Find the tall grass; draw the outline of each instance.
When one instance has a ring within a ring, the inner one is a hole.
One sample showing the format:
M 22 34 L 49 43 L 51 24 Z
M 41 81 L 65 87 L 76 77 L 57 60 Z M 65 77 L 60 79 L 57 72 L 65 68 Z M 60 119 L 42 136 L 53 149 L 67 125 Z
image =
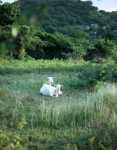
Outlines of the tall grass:
M 82 94 L 86 94 L 85 95 L 79 94 L 78 93 L 76 97 L 72 95 L 60 97 L 58 98 L 50 98 L 40 97 L 42 96 L 37 97 L 22 95 L 21 96 L 17 94 L 17 95 L 13 94 L 13 95 L 8 94 L 7 93 L 5 97 L 5 91 L 0 90 L 1 100 L 1 114 L 8 115 L 10 116 L 10 121 L 8 119 L 8 122 L 14 123 L 14 125 L 10 127 L 14 127 L 16 125 L 15 123 L 18 121 L 22 123 L 24 121 L 26 126 L 29 128 L 37 128 L 41 126 L 43 126 L 51 128 L 58 128 L 71 127 L 78 128 L 76 127 L 83 128 L 94 128 L 100 126 L 104 123 L 112 124 L 113 125 L 117 125 L 116 103 L 117 91 L 117 87 L 112 84 L 108 84 L 103 86 L 98 90 L 92 93 L 86 92 Z M 4 119 L 0 121 L 4 121 Z
M 116 143 L 113 141 L 113 143 L 108 143 L 110 138 L 114 140 L 117 136 L 116 134 L 117 124 L 117 107 L 116 103 L 117 99 L 117 86 L 114 84 L 103 84 L 97 91 L 80 93 L 74 96 L 75 93 L 71 94 L 71 96 L 64 95 L 63 97 L 57 98 L 52 98 L 37 96 L 39 97 L 34 97 L 30 95 L 24 95 L 12 94 L 7 91 L 1 89 L 0 91 L 1 95 L 0 100 L 0 117 L 1 121 L 0 126 L 3 130 L 13 131 L 11 130 L 18 132 L 19 130 L 25 139 L 28 136 L 33 136 L 33 140 L 34 144 L 36 139 L 41 138 L 46 138 L 46 140 L 51 136 L 52 136 L 50 140 L 57 141 L 52 139 L 57 136 L 62 137 L 66 136 L 67 138 L 74 139 L 73 142 L 74 144 L 78 142 L 79 143 L 94 137 L 94 143 L 96 139 L 100 141 L 107 137 L 107 140 L 103 144 L 107 143 L 112 147 L 116 147 Z M 80 147 L 86 147 L 81 149 L 87 149 L 85 143 Z M 54 144 L 55 147 L 61 143 L 62 141 L 56 143 L 57 145 Z M 65 137 L 63 139 L 63 143 L 66 143 Z M 103 137 L 100 136 L 103 132 Z M 68 140 L 67 143 L 72 142 Z M 29 131 L 32 130 L 32 132 Z M 81 138 L 81 142 L 80 139 L 78 139 Z
M 29 73 L 34 72 L 32 73 L 36 72 L 39 73 L 43 71 L 60 71 L 58 72 L 67 71 L 71 71 L 69 70 L 73 71 L 75 70 L 83 64 L 82 61 L 76 62 L 78 61 L 68 60 L 61 60 L 61 61 L 56 59 L 54 60 L 36 60 L 38 61 L 32 60 L 27 60 L 21 61 L 15 60 L 11 60 L 7 61 L 9 60 L 0 59 L 0 74 L 4 74 L 11 73 L 11 74 L 16 73 L 14 74 L 21 73 Z
M 42 144 L 44 142 L 43 139 L 46 139 L 45 144 L 48 140 L 50 148 L 43 147 L 42 150 L 48 149 L 52 149 L 50 144 L 54 143 L 54 150 L 58 145 L 58 149 L 74 150 L 80 143 L 81 149 L 85 150 L 92 149 L 96 150 L 101 149 L 101 150 L 109 148 L 113 150 L 117 147 L 115 140 L 117 137 L 117 98 L 117 87 L 116 83 L 99 82 L 99 83 L 91 89 L 88 88 L 82 89 L 77 85 L 82 82 L 85 85 L 87 85 L 86 78 L 79 76 L 89 72 L 90 69 L 94 68 L 98 64 L 92 64 L 88 69 L 89 63 L 79 63 L 74 61 L 70 63 L 56 60 L 52 62 L 46 61 L 41 60 L 36 62 L 32 60 L 32 61 L 23 62 L 15 61 L 11 62 L 2 60 L 4 61 L 0 65 L 1 74 L 0 75 L 0 127 L 6 136 L 10 137 L 12 133 L 18 135 L 22 138 L 24 143 L 28 143 L 30 145 L 30 141 L 38 145 L 36 142 L 41 139 Z M 44 97 L 39 94 L 39 89 L 44 81 L 50 75 L 54 76 L 56 84 L 58 82 L 63 83 L 63 96 L 57 98 L 55 97 Z M 91 75 L 98 81 L 96 76 L 94 75 L 98 72 L 94 70 L 95 74 Z M 2 133 L 0 130 L 0 140 L 4 138 Z M 69 142 L 73 144 L 74 142 L 76 146 L 69 145 Z M 10 132 L 7 136 L 7 131 Z M 46 72 L 43 70 L 46 68 Z M 65 142 L 67 146 L 64 146 Z M 31 150 L 33 149 L 29 148 L 27 149 Z M 61 70 L 64 69 L 63 73 Z M 56 62 L 57 66 L 54 64 Z M 86 67 L 83 69 L 84 65 Z M 41 148 L 36 148 L 40 150 Z M 63 141 L 63 145 L 61 145 Z M 11 137 L 13 138 L 16 136 Z
M 97 92 L 91 93 L 84 93 L 86 94 L 85 97 L 82 98 L 78 97 L 77 99 L 73 99 L 73 97 L 65 98 L 66 99 L 62 98 L 61 99 L 58 103 L 58 100 L 53 101 L 50 103 L 44 101 L 43 100 L 39 107 L 38 105 L 37 111 L 34 111 L 32 115 L 33 119 L 34 122 L 39 120 L 40 124 L 44 125 L 45 124 L 46 126 L 59 128 L 62 127 L 75 127 L 84 128 L 97 127 L 104 123 L 112 123 L 112 125 L 117 125 L 117 117 L 116 110 L 114 107 L 114 103 L 116 106 L 117 88 L 115 85 L 110 85 L 110 84 L 103 87 L 101 87 Z M 113 105 L 113 109 L 112 107 L 111 105 Z

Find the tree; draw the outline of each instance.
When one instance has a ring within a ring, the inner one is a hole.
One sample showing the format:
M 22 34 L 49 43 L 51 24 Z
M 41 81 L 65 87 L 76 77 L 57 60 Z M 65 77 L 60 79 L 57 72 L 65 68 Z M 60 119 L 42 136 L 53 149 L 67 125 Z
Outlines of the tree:
M 93 47 L 89 49 L 87 49 L 87 52 L 85 56 L 84 55 L 85 60 L 95 60 L 99 62 L 100 60 L 108 58 L 113 58 L 117 56 L 117 46 L 113 41 L 105 39 L 100 39 L 96 40 Z
M 25 55 L 26 53 L 25 48 L 28 43 L 28 38 L 30 35 L 30 27 L 26 26 L 27 25 L 24 25 L 20 26 L 18 33 L 14 41 L 16 46 L 15 47 L 14 51 L 13 52 L 13 56 L 17 59 L 22 59 Z
M 1 4 L 0 7 L 0 25 L 3 26 L 8 25 L 12 25 L 16 20 L 19 14 L 19 8 L 17 3 L 9 4 L 11 3 L 3 3 L 5 4 Z
M 34 58 L 37 59 L 43 58 L 44 59 L 48 59 L 59 58 L 59 59 L 63 58 L 65 59 L 72 55 L 74 48 L 73 50 L 73 46 L 69 38 L 63 35 L 64 34 L 56 33 L 52 34 L 45 32 L 39 31 L 35 34 L 37 35 L 33 35 L 32 38 L 29 39 L 31 40 L 26 50 L 27 50 L 28 55 L 29 55 Z

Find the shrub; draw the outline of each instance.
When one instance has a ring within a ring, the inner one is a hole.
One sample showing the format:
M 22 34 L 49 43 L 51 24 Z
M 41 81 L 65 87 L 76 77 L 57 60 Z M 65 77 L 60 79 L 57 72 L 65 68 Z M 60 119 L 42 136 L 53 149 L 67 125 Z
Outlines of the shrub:
M 17 4 L 15 3 L 11 4 L 9 3 L 5 3 L 1 5 L 0 3 L 0 25 L 4 26 L 8 25 L 12 25 L 16 20 L 18 15 L 19 15 L 19 8 Z
M 26 145 L 19 135 L 14 134 L 9 132 L 1 131 L 0 132 L 0 149 L 3 150 L 27 150 L 27 146 Z
M 67 87 L 72 88 L 77 88 L 75 89 L 82 88 L 94 88 L 95 85 L 97 85 L 97 83 L 108 81 L 109 82 L 117 82 L 117 69 L 116 64 L 115 62 L 111 60 L 107 60 L 105 63 L 101 64 L 94 63 L 88 62 L 83 63 L 82 66 L 79 67 L 74 75 L 75 76 L 71 75 L 70 75 L 69 79 L 67 78 L 65 78 L 64 83 Z
M 73 47 L 71 42 L 70 39 L 62 34 L 57 33 L 53 34 L 45 33 L 39 33 L 38 36 L 45 44 L 44 48 L 43 48 L 45 52 L 45 57 L 49 59 L 58 58 L 68 58 L 71 54 L 73 51 Z
M 11 34 L 10 30 L 11 32 L 11 26 L 3 26 L 5 27 L 0 27 L 0 55 L 2 56 L 6 56 L 10 55 L 14 47 L 13 39 L 11 35 Z
M 87 49 L 87 52 L 85 56 L 83 57 L 87 60 L 94 60 L 92 59 L 99 61 L 97 60 L 101 60 L 103 58 L 107 58 L 112 57 L 110 58 L 117 56 L 117 47 L 115 43 L 109 40 L 101 39 L 97 40 L 96 40 L 94 44 L 93 48 Z
M 91 41 L 89 39 L 85 39 L 84 37 L 84 39 L 78 38 L 79 39 L 73 38 L 72 37 L 72 41 L 74 49 L 72 56 L 73 58 L 77 59 L 81 59 L 85 56 L 83 55 L 86 55 L 87 51 L 87 49 L 91 49 L 93 45 Z
M 30 35 L 30 27 L 26 26 L 27 25 L 23 25 L 19 27 L 18 33 L 15 39 L 14 40 L 15 44 L 15 48 L 13 52 L 13 56 L 18 59 L 21 59 L 25 57 L 26 53 L 25 49 L 26 47 L 29 43 L 29 39 L 28 39 Z
M 45 32 L 39 31 L 33 35 L 30 39 L 30 43 L 27 47 L 26 50 L 27 48 L 27 54 L 34 58 L 38 59 L 43 58 L 43 59 L 47 59 L 60 58 L 58 59 L 65 58 L 63 59 L 70 57 L 72 52 L 73 52 L 73 47 L 71 42 L 69 38 L 64 36 L 64 35 L 58 33 L 52 34 L 51 34 Z
M 31 37 L 30 40 L 30 42 L 28 46 L 27 44 L 26 50 L 27 54 L 33 58 L 37 59 L 41 58 L 45 58 L 45 52 L 43 48 L 44 48 L 45 44 L 38 36 L 33 37 L 35 38 Z
M 80 69 L 78 69 L 76 74 L 73 76 L 72 76 L 67 80 L 65 80 L 65 85 L 66 83 L 68 87 L 73 88 L 86 88 L 90 87 L 88 88 L 92 87 L 92 88 L 96 85 L 99 80 L 101 80 L 100 75 L 102 69 L 100 65 L 91 63 L 84 63 L 86 64 L 82 64 L 84 65 L 78 68 Z

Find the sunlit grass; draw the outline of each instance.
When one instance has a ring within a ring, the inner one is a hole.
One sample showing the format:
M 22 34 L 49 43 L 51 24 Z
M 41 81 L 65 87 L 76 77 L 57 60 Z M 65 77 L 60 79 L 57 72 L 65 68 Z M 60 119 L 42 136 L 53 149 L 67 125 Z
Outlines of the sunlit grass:
M 11 73 L 22 73 L 35 72 L 39 73 L 41 70 L 41 72 L 44 71 L 48 71 L 46 72 L 53 71 L 60 71 L 58 72 L 67 71 L 76 71 L 76 69 L 80 67 L 86 63 L 82 63 L 82 61 L 65 60 L 61 60 L 61 61 L 56 59 L 54 60 L 36 60 L 38 61 L 32 60 L 28 60 L 28 59 L 23 61 L 13 60 L 8 60 L 10 61 L 2 59 L 0 61 L 0 73 L 2 74 L 9 73 L 13 74 Z
M 77 77 L 79 72 L 73 70 L 68 67 L 74 65 L 80 68 L 80 63 L 74 61 L 69 64 L 67 62 L 61 61 L 56 60 L 57 65 L 61 67 L 56 69 L 56 65 L 51 61 L 45 61 L 41 60 L 36 62 L 32 60 L 32 61 L 23 62 L 15 61 L 11 62 L 7 61 L 2 61 L 1 65 L 4 69 L 4 75 L 1 73 L 0 77 L 0 129 L 7 131 L 14 133 L 18 133 L 22 138 L 30 143 L 28 138 L 31 137 L 33 142 L 38 145 L 38 143 L 35 143 L 38 138 L 43 145 L 43 139 L 47 145 L 55 142 L 55 147 L 63 142 L 64 144 L 68 142 L 68 145 L 62 145 L 62 147 L 66 147 L 66 150 L 70 149 L 74 149 L 77 143 L 81 143 L 82 147 L 86 144 L 82 144 L 82 139 L 88 139 L 93 136 L 97 138 L 101 131 L 105 132 L 106 131 L 109 135 L 109 137 L 114 138 L 116 137 L 117 122 L 117 97 L 117 85 L 114 83 L 100 83 L 91 89 L 87 88 L 86 89 L 74 88 L 74 86 L 70 87 L 71 83 L 69 82 L 76 82 Z M 49 75 L 54 76 L 55 83 L 59 83 L 63 84 L 63 96 L 57 98 L 55 97 L 44 97 L 39 94 L 39 90 L 41 86 L 46 80 Z M 28 67 L 34 67 L 40 69 L 34 72 Z M 69 145 L 70 141 L 71 142 L 75 143 L 75 145 Z M 7 73 L 7 67 L 11 72 Z M 55 67 L 56 70 L 52 69 L 52 66 Z M 65 70 L 62 68 L 69 68 L 70 69 Z M 65 71 L 58 70 L 61 68 Z M 30 73 L 25 70 L 29 69 Z M 42 69 L 46 68 L 46 72 Z M 4 68 L 2 64 L 6 65 Z M 16 70 L 15 75 L 14 72 L 15 68 Z M 101 136 L 100 139 L 104 139 Z M 112 135 L 109 134 L 112 132 Z M 17 70 L 19 67 L 19 71 Z M 24 70 L 22 71 L 22 67 Z
M 104 121 L 104 119 L 108 119 L 109 113 L 108 109 L 107 104 L 112 102 L 112 104 L 114 100 L 115 104 L 116 104 L 115 98 L 116 100 L 117 93 L 116 86 L 111 84 L 105 84 L 96 91 L 91 92 L 87 90 L 83 91 L 84 90 L 78 90 L 70 89 L 66 87 L 68 85 L 65 85 L 63 89 L 63 93 L 64 93 L 62 97 L 54 98 L 41 96 L 39 93 L 39 90 L 42 84 L 47 78 L 48 74 L 37 74 L 31 73 L 33 74 L 25 74 L 21 76 L 19 75 L 10 75 L 0 76 L 1 85 L 0 92 L 1 98 L 5 99 L 5 102 L 1 101 L 2 103 L 6 103 L 11 107 L 11 111 L 16 111 L 15 114 L 19 114 L 25 117 L 26 121 L 28 122 L 27 125 L 30 129 L 30 127 L 35 128 L 39 127 L 42 125 L 48 126 L 53 128 L 70 127 L 90 127 L 94 125 L 94 126 L 101 121 Z M 55 77 L 55 81 L 58 82 L 57 81 L 63 84 L 64 85 L 64 81 L 68 74 L 56 73 L 51 74 Z M 32 117 L 32 123 L 31 121 L 30 123 L 31 119 Z M 14 110 L 12 107 L 15 107 Z

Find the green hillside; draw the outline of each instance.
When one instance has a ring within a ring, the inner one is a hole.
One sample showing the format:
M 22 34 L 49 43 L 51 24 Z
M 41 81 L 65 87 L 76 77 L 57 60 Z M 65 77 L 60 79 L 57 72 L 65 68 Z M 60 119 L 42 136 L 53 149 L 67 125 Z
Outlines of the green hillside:
M 12 4 L 8 4 L 8 3 L 0 5 L 0 32 L 1 30 L 0 37 L 0 56 L 9 56 L 14 58 L 19 59 L 30 56 L 36 59 L 50 59 L 57 58 L 61 59 L 73 58 L 89 60 L 96 59 L 96 60 L 102 58 L 106 59 L 110 57 L 110 58 L 115 59 L 117 52 L 117 12 L 113 12 L 111 13 L 103 11 L 99 11 L 96 7 L 93 7 L 91 1 L 71 0 L 22 0 L 18 2 L 21 4 L 19 6 L 17 2 Z
M 40 25 L 47 31 L 50 32 L 56 32 L 54 31 L 70 34 L 70 35 L 75 33 L 79 30 L 87 31 L 92 34 L 96 34 L 95 33 L 99 34 L 103 32 L 101 31 L 107 29 L 114 32 L 117 28 L 116 17 L 117 19 L 117 12 L 110 13 L 103 11 L 99 11 L 96 7 L 92 6 L 92 2 L 88 1 L 72 0 L 21 0 L 21 11 L 24 17 L 24 14 L 28 19 L 28 23 Z

